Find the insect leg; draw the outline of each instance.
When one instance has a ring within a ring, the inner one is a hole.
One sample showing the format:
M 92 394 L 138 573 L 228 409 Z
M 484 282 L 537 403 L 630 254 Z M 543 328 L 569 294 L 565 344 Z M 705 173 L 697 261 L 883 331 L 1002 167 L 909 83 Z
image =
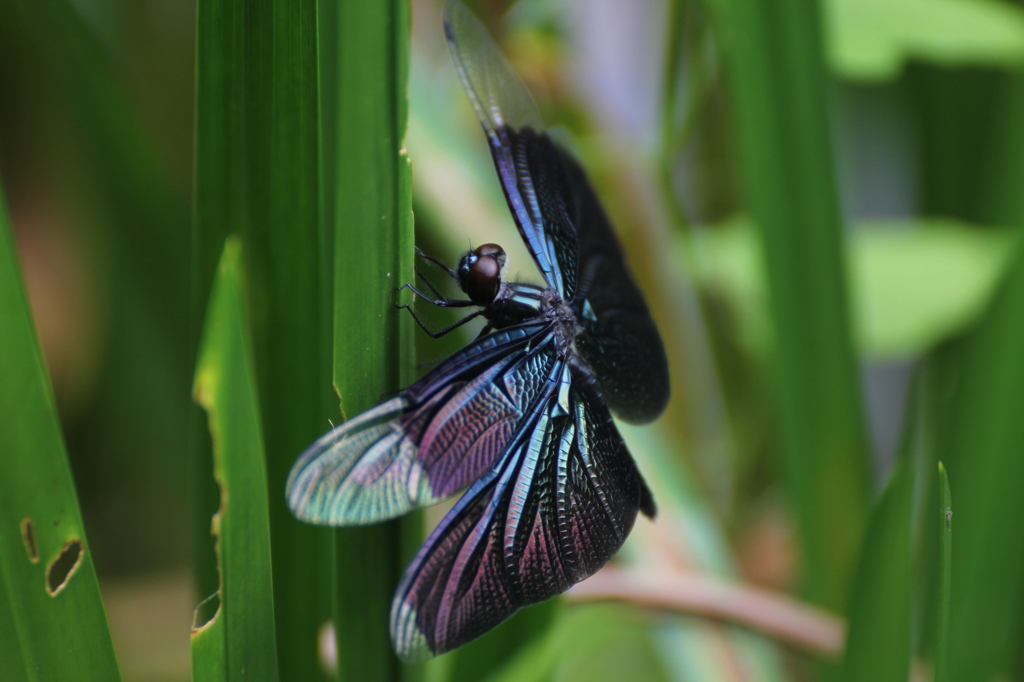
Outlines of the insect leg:
M 468 307 L 477 305 L 469 300 L 454 299 L 444 298 L 428 281 L 428 285 L 438 298 L 432 298 L 421 291 L 410 283 L 404 284 L 396 290 L 409 289 L 427 303 L 439 307 Z
M 473 312 L 465 316 L 453 324 L 440 330 L 435 331 L 430 329 L 424 321 L 418 316 L 410 305 L 405 304 L 395 306 L 408 310 L 421 329 L 434 339 L 439 338 L 480 315 L 485 311 L 483 309 Z

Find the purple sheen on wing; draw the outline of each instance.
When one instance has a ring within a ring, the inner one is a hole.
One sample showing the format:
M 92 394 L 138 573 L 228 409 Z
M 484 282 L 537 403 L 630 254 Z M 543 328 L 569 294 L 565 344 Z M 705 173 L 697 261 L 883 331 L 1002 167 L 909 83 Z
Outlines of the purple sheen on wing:
M 495 379 L 509 364 L 512 358 L 507 358 L 460 389 L 457 395 L 446 403 L 424 430 L 420 443 L 419 461 L 429 479 L 431 492 L 438 497 L 447 497 L 468 486 L 492 466 L 503 451 L 522 413 L 515 401 L 517 396 L 506 396 L 494 384 Z
M 478 482 L 464 495 L 427 540 L 406 572 L 392 604 L 390 629 L 396 654 L 405 662 L 421 661 L 461 645 L 459 625 L 478 625 L 491 609 L 481 609 L 478 614 L 470 610 L 452 618 L 453 607 L 457 601 L 455 595 L 463 595 L 469 590 L 449 585 L 450 580 L 464 577 L 478 583 L 482 575 L 488 572 L 485 563 L 494 564 L 487 556 L 481 557 L 481 565 L 465 575 L 466 556 L 462 551 L 468 546 L 476 547 L 490 521 L 480 521 L 494 486 L 493 474 Z M 502 620 L 505 616 L 499 616 L 488 625 L 488 629 Z M 488 505 L 487 511 L 493 515 L 495 509 Z M 502 592 L 490 594 L 492 599 Z
M 545 383 L 534 381 L 536 376 L 547 376 L 554 362 L 554 354 L 539 352 L 513 364 L 508 361 L 501 363 L 461 389 L 458 395 L 447 403 L 423 433 L 418 460 L 429 478 L 432 493 L 439 498 L 446 497 L 468 486 L 495 466 L 521 422 L 526 411 L 546 387 Z
M 448 360 L 403 393 L 329 431 L 303 453 L 293 467 L 286 487 L 289 506 L 299 520 L 328 525 L 364 525 L 392 518 L 417 507 L 435 504 L 468 486 L 496 463 L 523 414 L 543 388 L 511 375 L 536 371 L 554 362 L 549 337 L 543 335 L 543 325 L 505 331 L 482 339 Z M 532 336 L 535 344 L 529 351 L 523 347 Z
M 396 650 L 404 660 L 418 660 L 462 646 L 497 625 L 523 606 L 549 599 L 596 572 L 620 548 L 635 520 L 642 498 L 642 483 L 608 414 L 607 408 L 575 390 L 570 393 L 568 417 L 552 417 L 558 393 L 550 389 L 541 411 L 534 410 L 525 437 L 514 436 L 515 445 L 502 463 L 470 488 L 427 540 L 403 578 L 392 607 L 392 632 Z M 560 374 L 556 365 L 548 378 Z
M 522 555 L 516 568 L 520 578 L 521 595 L 525 605 L 545 600 L 554 594 L 564 592 L 572 583 L 566 575 L 562 566 L 564 559 L 559 558 L 557 546 L 557 529 L 548 527 L 548 517 L 538 512 L 534 514 L 528 538 L 522 549 Z

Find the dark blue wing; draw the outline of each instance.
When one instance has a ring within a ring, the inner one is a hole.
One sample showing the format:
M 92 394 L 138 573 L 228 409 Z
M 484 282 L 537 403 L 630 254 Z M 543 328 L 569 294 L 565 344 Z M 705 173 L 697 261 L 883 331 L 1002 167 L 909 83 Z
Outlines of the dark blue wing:
M 437 503 L 467 487 L 494 467 L 525 419 L 549 390 L 545 380 L 556 363 L 554 344 L 548 326 L 540 323 L 507 328 L 482 337 L 448 359 L 397 396 L 329 431 L 302 454 L 291 470 L 286 487 L 287 502 L 297 519 L 327 525 L 364 525 L 395 517 L 412 509 Z
M 444 14 L 444 31 L 459 75 L 485 132 L 502 186 L 514 219 L 546 282 L 567 300 L 572 299 L 575 288 L 578 255 L 574 227 L 567 212 L 571 202 L 570 189 L 555 147 L 544 131 L 543 121 L 529 93 L 478 19 L 458 0 L 446 3 Z
M 405 661 L 419 661 L 461 646 L 499 624 L 521 607 L 549 599 L 596 572 L 617 552 L 634 524 L 638 509 L 653 516 L 654 504 L 604 404 L 594 390 L 569 383 L 565 365 L 553 367 L 552 378 L 561 374 L 512 444 L 502 463 L 468 490 L 430 536 L 403 577 L 392 605 L 391 632 L 396 653 Z
M 488 139 L 498 174 L 515 221 L 547 283 L 573 305 L 586 332 L 579 340 L 579 348 L 594 371 L 609 406 L 616 416 L 632 423 L 646 423 L 663 412 L 669 397 L 668 369 L 662 341 L 641 294 L 627 269 L 619 243 L 583 170 L 572 156 L 556 145 L 545 132 L 540 116 L 529 94 L 479 20 L 458 0 L 447 2 L 444 18 L 445 32 L 457 69 Z
M 606 403 L 617 417 L 633 424 L 647 423 L 658 417 L 666 407 L 669 397 L 668 363 L 660 335 L 643 297 L 627 267 L 622 249 L 601 205 L 582 168 L 570 154 L 560 150 L 562 161 L 575 201 L 572 213 L 578 232 L 580 261 L 575 304 L 579 321 L 585 331 L 577 340 L 577 348 L 595 373 Z

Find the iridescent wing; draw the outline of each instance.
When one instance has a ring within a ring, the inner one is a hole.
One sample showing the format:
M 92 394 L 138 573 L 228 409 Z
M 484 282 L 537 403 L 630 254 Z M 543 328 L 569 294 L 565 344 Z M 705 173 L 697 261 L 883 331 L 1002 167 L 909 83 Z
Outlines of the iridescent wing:
M 529 93 L 478 19 L 458 0 L 446 3 L 444 14 L 444 32 L 459 75 L 488 139 L 489 147 L 513 217 L 546 282 L 567 300 L 571 300 L 574 292 L 578 257 L 575 230 L 566 211 L 571 204 L 570 188 L 553 144 L 545 133 L 542 119 Z
M 448 359 L 397 396 L 329 431 L 302 454 L 291 470 L 285 490 L 289 506 L 298 519 L 322 525 L 364 525 L 392 518 L 418 507 L 434 504 L 467 487 L 494 467 L 522 427 L 523 421 L 553 389 L 557 358 L 548 326 L 528 323 L 485 335 Z
M 418 661 L 454 649 L 490 630 L 524 606 L 549 599 L 596 572 L 617 552 L 633 526 L 638 510 L 653 517 L 654 503 L 600 397 L 592 387 L 583 388 L 564 377 L 561 389 L 543 400 L 501 464 L 474 484 L 460 499 L 427 540 L 404 576 L 391 607 L 391 635 L 396 652 L 404 661 Z
M 578 318 L 586 333 L 577 338 L 577 347 L 595 373 L 606 403 L 617 417 L 631 423 L 639 424 L 651 421 L 661 414 L 669 399 L 668 365 L 660 335 L 642 295 L 626 265 L 623 252 L 603 209 L 583 170 L 570 154 L 560 151 L 564 168 L 575 200 L 571 214 L 578 229 L 580 260 L 575 306 L 579 314 Z
M 544 132 L 543 124 L 533 100 L 479 20 L 458 0 L 447 2 L 444 17 L 445 34 L 458 71 L 486 135 L 502 186 L 517 226 L 549 286 L 573 303 L 587 334 L 580 337 L 579 348 L 594 371 L 609 406 L 617 416 L 634 424 L 654 420 L 665 408 L 669 395 L 667 362 L 660 336 L 641 294 L 628 271 L 619 243 L 591 186 L 579 164 Z

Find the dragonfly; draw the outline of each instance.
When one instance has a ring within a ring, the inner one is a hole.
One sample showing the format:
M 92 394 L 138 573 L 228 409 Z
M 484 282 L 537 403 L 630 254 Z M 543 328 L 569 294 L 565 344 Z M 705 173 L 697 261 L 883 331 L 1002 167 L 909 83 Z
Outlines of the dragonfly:
M 661 414 L 669 398 L 668 368 L 662 341 L 644 299 L 626 265 L 620 244 L 578 160 L 549 137 L 534 101 L 480 21 L 459 0 L 449 0 L 443 14 L 444 33 L 461 80 L 484 131 L 511 214 L 543 278 L 545 286 L 503 280 L 506 254 L 497 244 L 485 244 L 463 254 L 455 270 L 445 269 L 468 298 L 451 300 L 430 284 L 432 296 L 411 286 L 424 300 L 440 307 L 478 307 L 454 326 L 479 316 L 487 321 L 478 337 L 400 393 L 326 433 L 298 458 L 287 481 L 287 502 L 296 517 L 309 523 L 338 526 L 372 524 L 463 494 L 427 538 L 397 587 L 390 613 L 390 634 L 398 658 L 417 662 L 462 646 L 500 624 L 522 607 L 552 598 L 602 568 L 622 546 L 639 513 L 654 518 L 655 502 L 611 416 L 633 423 L 648 423 Z

